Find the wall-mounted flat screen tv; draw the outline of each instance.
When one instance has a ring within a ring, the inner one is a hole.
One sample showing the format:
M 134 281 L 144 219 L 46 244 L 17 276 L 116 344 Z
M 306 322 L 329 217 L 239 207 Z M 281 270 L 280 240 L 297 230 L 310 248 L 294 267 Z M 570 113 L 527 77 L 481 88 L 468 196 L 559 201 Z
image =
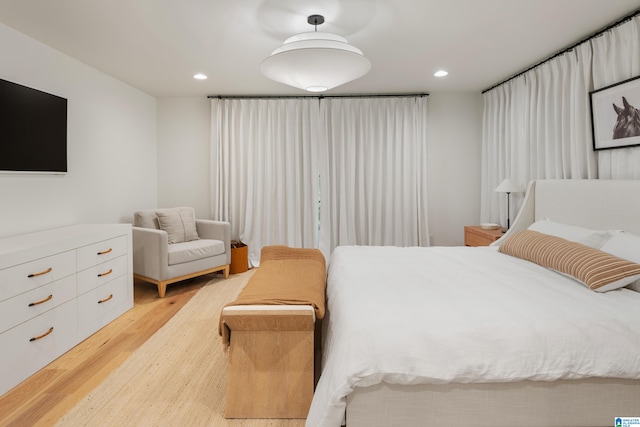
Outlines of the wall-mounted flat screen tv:
M 67 99 L 8 81 L 0 79 L 0 171 L 5 172 L 50 173 L 67 173 Z

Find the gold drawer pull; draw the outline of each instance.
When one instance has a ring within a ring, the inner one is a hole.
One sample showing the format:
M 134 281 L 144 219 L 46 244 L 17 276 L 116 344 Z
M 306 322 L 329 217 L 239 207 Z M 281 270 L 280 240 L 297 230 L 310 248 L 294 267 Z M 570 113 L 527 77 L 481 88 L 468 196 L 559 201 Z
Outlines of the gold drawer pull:
M 98 304 L 100 304 L 108 301 L 112 299 L 113 298 L 113 294 L 110 295 L 110 296 L 102 300 L 98 301 Z
M 32 307 L 34 307 L 33 306 L 41 304 L 50 300 L 53 298 L 53 295 L 49 295 L 48 297 L 40 301 L 35 302 L 31 303 L 27 306 Z
M 107 254 L 111 252 L 112 252 L 113 249 L 111 248 L 107 249 L 109 250 L 102 251 L 97 253 L 97 255 L 102 255 Z
M 97 276 L 100 277 L 106 276 L 112 273 L 113 271 L 113 269 L 109 269 L 107 272 L 98 274 Z
M 48 268 L 47 270 L 37 273 L 30 274 L 29 273 L 28 278 L 31 278 L 43 275 L 51 272 L 52 270 L 52 268 Z
M 31 342 L 38 340 L 45 337 L 53 332 L 54 328 L 55 327 L 51 327 L 47 332 L 41 335 L 31 338 L 30 341 Z

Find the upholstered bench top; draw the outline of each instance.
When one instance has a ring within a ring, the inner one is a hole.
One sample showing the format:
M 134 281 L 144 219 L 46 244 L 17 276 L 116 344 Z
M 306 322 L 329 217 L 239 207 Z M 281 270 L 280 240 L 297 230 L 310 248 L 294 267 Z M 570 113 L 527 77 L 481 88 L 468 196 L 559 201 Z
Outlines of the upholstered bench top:
M 229 303 L 225 307 L 245 305 L 308 305 L 314 308 L 316 318 L 320 319 L 324 317 L 325 307 L 326 263 L 323 254 L 317 249 L 290 248 L 285 246 L 267 246 L 262 249 L 260 266 L 250 279 L 235 301 Z M 220 314 L 219 331 L 225 345 L 229 344 L 230 331 L 224 322 L 224 313 Z

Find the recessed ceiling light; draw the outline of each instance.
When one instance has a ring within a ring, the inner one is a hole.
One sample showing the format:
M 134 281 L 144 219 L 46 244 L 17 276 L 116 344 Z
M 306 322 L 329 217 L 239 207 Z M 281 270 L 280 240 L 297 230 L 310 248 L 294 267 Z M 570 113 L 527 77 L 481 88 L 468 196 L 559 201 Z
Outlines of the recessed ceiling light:
M 444 70 L 440 70 L 436 72 L 435 71 L 434 76 L 439 77 L 443 77 L 449 74 L 448 73 L 448 72 Z
M 192 76 L 196 79 L 201 80 L 206 80 L 207 78 L 207 76 L 203 74 L 199 73 Z

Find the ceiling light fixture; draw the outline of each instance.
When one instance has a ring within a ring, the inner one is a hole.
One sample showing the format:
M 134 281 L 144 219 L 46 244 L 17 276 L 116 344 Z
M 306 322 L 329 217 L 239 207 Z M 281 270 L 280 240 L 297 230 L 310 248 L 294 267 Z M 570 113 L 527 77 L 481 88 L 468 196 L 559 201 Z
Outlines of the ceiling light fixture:
M 203 74 L 199 73 L 192 76 L 196 79 L 201 80 L 206 80 L 207 78 L 207 76 Z
M 434 76 L 439 77 L 443 77 L 448 75 L 448 72 L 444 70 L 440 70 L 436 72 L 435 71 Z
M 371 63 L 363 54 L 361 50 L 349 44 L 347 40 L 340 36 L 331 33 L 317 32 L 317 25 L 324 23 L 324 17 L 320 15 L 312 15 L 307 18 L 308 23 L 316 27 L 314 32 L 301 33 L 288 38 L 280 47 L 274 50 L 270 56 L 263 61 L 260 67 L 262 74 L 272 80 L 311 92 L 323 92 L 359 78 L 368 73 L 371 67 Z

